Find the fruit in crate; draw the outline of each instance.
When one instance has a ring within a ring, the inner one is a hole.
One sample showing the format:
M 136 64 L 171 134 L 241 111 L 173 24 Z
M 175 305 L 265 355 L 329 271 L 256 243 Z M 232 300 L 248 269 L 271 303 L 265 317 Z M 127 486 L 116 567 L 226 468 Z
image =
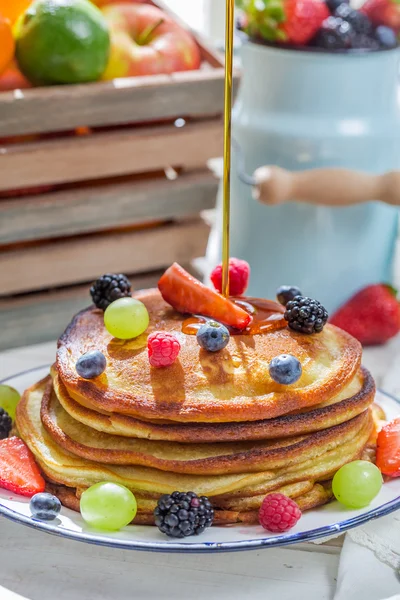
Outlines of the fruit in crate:
M 101 8 L 102 7 L 112 4 L 121 4 L 122 0 L 91 0 L 95 5 Z M 125 3 L 133 3 L 138 4 L 143 3 L 147 3 L 147 0 L 124 0 Z
M 335 313 L 331 319 L 331 323 L 350 333 L 364 345 L 378 345 L 386 342 L 397 334 L 400 330 L 400 307 L 396 295 L 396 291 L 390 286 L 379 284 L 366 287 L 356 294 L 343 306 Z
M 42 85 L 91 82 L 99 79 L 106 68 L 109 55 L 110 43 L 108 28 L 100 10 L 87 0 L 35 0 L 25 13 L 20 17 L 16 25 L 16 56 L 20 70 L 32 83 Z
M 109 80 L 120 77 L 141 76 L 199 69 L 201 62 L 201 57 L 199 47 L 191 34 L 178 25 L 169 15 L 154 6 L 145 4 L 130 4 L 126 3 L 104 7 L 103 14 L 111 31 L 111 53 L 107 68 L 102 79 Z
M 0 13 L 0 75 L 4 72 L 10 64 L 14 56 L 15 46 L 11 25 L 9 20 Z
M 32 87 L 31 83 L 25 77 L 18 68 L 16 62 L 13 60 L 0 77 L 0 91 L 9 91 L 17 89 L 28 89 Z
M 32 2 L 32 0 L 0 0 L 0 14 L 7 18 L 13 24 L 17 19 L 29 6 Z

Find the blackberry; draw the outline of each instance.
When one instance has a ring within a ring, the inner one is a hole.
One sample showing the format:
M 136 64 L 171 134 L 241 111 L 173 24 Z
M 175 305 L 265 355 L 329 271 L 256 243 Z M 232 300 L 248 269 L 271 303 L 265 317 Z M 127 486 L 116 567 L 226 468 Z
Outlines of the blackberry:
M 374 38 L 368 35 L 360 34 L 353 37 L 352 48 L 357 49 L 374 50 L 378 50 L 380 47 L 379 42 Z
M 8 437 L 11 431 L 12 427 L 12 420 L 8 413 L 2 408 L 0 406 L 0 439 L 4 439 Z
M 161 496 L 154 512 L 155 522 L 160 531 L 170 537 L 181 538 L 202 533 L 208 527 L 212 525 L 214 517 L 214 510 L 208 498 L 204 496 L 199 497 L 193 492 L 181 492 L 177 491 L 169 495 L 165 495 Z
M 92 286 L 90 292 L 93 302 L 98 309 L 106 310 L 109 305 L 116 300 L 125 297 L 129 297 L 131 294 L 131 285 L 127 277 L 122 274 L 105 274 L 96 281 Z
M 351 48 L 352 44 L 352 40 L 354 33 L 352 26 L 346 21 L 338 17 L 331 16 L 324 20 L 313 41 L 313 45 L 328 50 L 342 50 Z
M 326 4 L 332 14 L 335 12 L 338 7 L 342 4 L 349 4 L 349 2 L 345 0 L 326 0 Z
M 334 16 L 342 19 L 347 22 L 352 26 L 353 30 L 356 34 L 371 35 L 373 30 L 372 24 L 368 16 L 357 10 L 355 10 L 348 5 L 350 4 L 341 3 L 334 13 Z
M 303 333 L 308 334 L 318 333 L 322 331 L 328 319 L 328 314 L 325 308 L 317 301 L 307 297 L 298 296 L 291 301 L 286 305 L 286 311 L 284 316 L 292 330 Z

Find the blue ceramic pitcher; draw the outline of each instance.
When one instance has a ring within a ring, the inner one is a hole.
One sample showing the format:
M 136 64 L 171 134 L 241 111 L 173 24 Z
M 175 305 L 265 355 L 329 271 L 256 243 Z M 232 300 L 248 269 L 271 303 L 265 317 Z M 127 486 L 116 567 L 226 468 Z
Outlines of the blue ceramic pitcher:
M 243 75 L 233 114 L 233 134 L 245 157 L 247 171 L 251 172 L 262 165 L 276 165 L 292 171 L 323 167 L 343 167 L 374 173 L 379 173 L 400 168 L 400 106 L 398 98 L 398 50 L 374 52 L 336 54 L 278 49 L 247 42 L 242 49 Z M 332 312 L 359 289 L 371 283 L 391 282 L 398 223 L 397 209 L 377 201 L 340 208 L 294 203 L 274 207 L 260 205 L 252 198 L 251 188 L 239 181 L 235 153 L 232 168 L 231 229 L 231 255 L 247 260 L 253 269 L 248 294 L 261 297 L 274 297 L 277 287 L 283 284 L 298 285 L 304 293 L 319 300 Z M 221 191 L 218 200 L 217 220 L 211 236 L 208 254 L 209 264 L 213 265 L 221 261 Z

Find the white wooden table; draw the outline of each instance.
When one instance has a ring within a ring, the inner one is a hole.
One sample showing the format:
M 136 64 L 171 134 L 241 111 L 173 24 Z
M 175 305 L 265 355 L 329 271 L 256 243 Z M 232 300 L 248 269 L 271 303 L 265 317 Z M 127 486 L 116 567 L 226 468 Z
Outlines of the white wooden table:
M 331 600 L 334 594 L 341 546 L 336 542 L 326 545 L 303 544 L 286 548 L 273 548 L 257 551 L 216 555 L 173 555 L 116 550 L 92 546 L 47 535 L 13 523 L 0 516 L 0 600 L 14 600 L 21 597 L 31 600 L 155 600 L 182 598 L 190 600 L 240 600 L 244 599 L 261 600 Z M 379 386 L 400 397 L 400 337 L 384 347 L 366 351 L 364 363 L 373 373 Z M 55 355 L 55 342 L 0 353 L 0 380 L 25 369 L 51 363 Z

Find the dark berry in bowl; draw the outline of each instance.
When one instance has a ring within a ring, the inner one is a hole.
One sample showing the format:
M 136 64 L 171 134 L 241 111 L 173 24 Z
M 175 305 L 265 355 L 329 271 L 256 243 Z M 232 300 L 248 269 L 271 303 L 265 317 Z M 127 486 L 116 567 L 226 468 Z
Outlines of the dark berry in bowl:
M 347 22 L 352 26 L 353 30 L 356 34 L 364 34 L 368 35 L 372 34 L 373 30 L 373 26 L 368 16 L 357 10 L 352 9 L 347 3 L 341 3 L 333 15 L 342 19 Z
M 325 308 L 316 300 L 306 297 L 298 296 L 287 304 L 284 317 L 288 322 L 289 328 L 295 331 L 307 334 L 320 333 L 323 329 L 328 319 L 328 314 Z
M 97 280 L 91 287 L 90 292 L 93 302 L 97 308 L 99 308 L 105 311 L 112 302 L 121 298 L 131 296 L 131 285 L 127 277 L 122 274 L 105 274 Z
M 352 41 L 354 34 L 352 26 L 346 21 L 338 17 L 331 16 L 324 20 L 313 41 L 314 46 L 328 50 L 344 50 L 352 47 Z
M 398 42 L 396 34 L 394 30 L 387 26 L 381 25 L 376 28 L 375 33 L 375 38 L 380 48 L 385 49 L 392 49 L 398 47 Z
M 327 0 L 326 3 L 331 13 L 333 14 L 340 5 L 345 4 L 349 4 L 349 2 L 344 0 Z
M 278 302 L 284 306 L 290 301 L 294 299 L 297 296 L 301 296 L 302 294 L 299 288 L 295 286 L 291 286 L 283 285 L 278 288 L 276 294 Z
M 378 50 L 380 46 L 377 40 L 373 37 L 368 35 L 362 34 L 358 34 L 353 37 L 352 48 L 355 49 L 374 50 Z

